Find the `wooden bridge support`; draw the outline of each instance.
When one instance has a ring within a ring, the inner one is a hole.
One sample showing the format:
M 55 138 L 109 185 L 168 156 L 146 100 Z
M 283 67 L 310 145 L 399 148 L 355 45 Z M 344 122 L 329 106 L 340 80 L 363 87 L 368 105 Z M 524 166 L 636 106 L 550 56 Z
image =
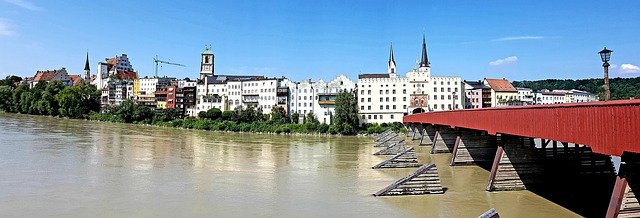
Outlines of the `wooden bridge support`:
M 480 131 L 460 129 L 457 133 L 457 135 L 453 150 L 450 164 L 451 166 L 487 163 L 491 163 L 496 153 L 497 148 L 497 144 L 496 136 L 490 135 Z
M 488 184 L 486 190 L 489 191 L 499 191 L 520 190 L 527 189 L 528 184 L 541 183 L 543 178 L 535 176 L 543 172 L 543 166 L 539 163 L 543 161 L 536 149 L 529 146 L 524 146 L 529 144 L 529 140 L 525 138 L 521 137 L 505 135 L 500 135 L 497 139 L 498 147 L 496 151 L 492 166 Z
M 425 145 L 433 145 L 433 143 L 435 139 L 436 133 L 438 128 L 433 125 L 425 124 L 423 124 L 423 132 L 420 143 L 419 144 L 420 146 Z
M 639 197 L 633 193 L 635 192 L 640 192 L 640 168 L 640 154 L 630 154 L 626 156 L 621 157 L 621 162 L 615 164 L 619 164 L 617 175 L 606 216 L 607 218 L 620 217 L 640 217 L 640 210 Z
M 451 128 L 445 127 L 441 127 L 436 131 L 432 145 L 431 152 L 430 151 L 431 154 L 440 153 L 451 153 L 453 150 L 456 141 L 457 135 L 457 130 Z

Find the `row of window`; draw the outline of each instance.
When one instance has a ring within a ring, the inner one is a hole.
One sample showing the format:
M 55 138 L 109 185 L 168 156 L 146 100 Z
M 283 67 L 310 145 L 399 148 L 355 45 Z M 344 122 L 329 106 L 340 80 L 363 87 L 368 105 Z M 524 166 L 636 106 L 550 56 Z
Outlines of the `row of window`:
M 380 87 L 389 87 L 389 85 L 388 84 L 382 85 L 381 83 Z M 392 84 L 392 87 L 396 87 L 396 84 Z M 364 86 L 366 85 L 361 85 L 362 88 L 366 87 Z M 406 84 L 403 84 L 403 87 L 406 87 Z M 371 87 L 371 85 L 368 85 L 368 87 Z
M 375 120 L 379 118 L 380 119 L 384 119 L 384 116 L 382 115 L 367 115 L 367 119 L 372 120 L 372 117 L 374 121 Z M 394 119 L 394 115 L 392 114 L 388 116 L 390 116 L 390 119 Z M 365 118 L 365 115 L 361 115 L 361 117 L 364 121 Z
M 390 105 L 380 105 L 380 110 L 385 110 L 386 107 L 386 110 L 390 110 L 391 109 L 395 110 L 396 109 L 396 105 L 391 105 L 391 108 Z M 365 110 L 365 106 L 360 106 L 360 109 L 364 111 Z M 371 110 L 371 106 L 367 106 L 367 110 Z M 407 107 L 407 105 L 403 105 L 403 109 L 406 109 Z

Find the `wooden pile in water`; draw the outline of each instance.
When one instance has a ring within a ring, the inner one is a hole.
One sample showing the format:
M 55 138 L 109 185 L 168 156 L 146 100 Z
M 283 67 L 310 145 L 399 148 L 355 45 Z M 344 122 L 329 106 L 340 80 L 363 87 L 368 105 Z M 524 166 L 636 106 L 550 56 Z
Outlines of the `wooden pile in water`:
M 381 190 L 374 194 L 374 196 L 384 196 L 407 195 L 439 194 L 444 194 L 444 189 L 441 184 L 440 180 L 438 176 L 437 169 L 435 164 L 430 164 L 428 165 L 424 165 L 419 168 L 413 173 L 393 183 L 387 187 Z
M 414 148 L 409 148 L 397 154 L 389 159 L 382 162 L 372 167 L 373 169 L 388 168 L 405 168 L 418 167 L 422 165 L 418 163 L 416 155 Z
M 394 143 L 387 147 L 373 154 L 376 155 L 394 155 L 406 150 L 405 145 L 403 141 L 399 141 L 399 142 Z

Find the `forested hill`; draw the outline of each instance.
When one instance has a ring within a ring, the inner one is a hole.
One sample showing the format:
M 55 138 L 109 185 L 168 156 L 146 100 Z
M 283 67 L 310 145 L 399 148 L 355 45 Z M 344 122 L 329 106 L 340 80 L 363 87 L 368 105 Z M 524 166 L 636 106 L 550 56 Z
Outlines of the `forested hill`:
M 602 98 L 604 90 L 603 85 L 604 84 L 603 79 L 585 79 L 573 80 L 569 79 L 565 80 L 553 79 L 545 79 L 547 80 L 529 81 L 513 81 L 512 84 L 516 87 L 523 87 L 530 88 L 536 91 L 543 89 L 554 90 L 562 89 L 563 90 L 569 90 L 574 89 L 583 90 L 592 93 L 598 94 Z M 610 78 L 611 94 L 612 99 L 626 99 L 633 98 L 640 99 L 640 77 L 634 78 Z

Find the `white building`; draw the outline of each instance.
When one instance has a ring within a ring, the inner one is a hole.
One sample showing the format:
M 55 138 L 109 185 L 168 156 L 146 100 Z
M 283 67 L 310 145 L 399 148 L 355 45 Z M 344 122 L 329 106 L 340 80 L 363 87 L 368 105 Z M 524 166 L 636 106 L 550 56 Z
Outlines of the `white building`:
M 533 105 L 534 103 L 534 94 L 535 94 L 532 89 L 528 88 L 524 88 L 518 87 L 516 89 L 518 93 L 517 100 L 521 101 L 523 105 Z
M 331 81 L 328 84 L 321 80 L 316 84 L 316 96 L 314 97 L 313 112 L 315 116 L 320 123 L 332 124 L 334 119 L 332 118 L 335 114 L 336 101 L 337 95 L 341 92 L 347 92 L 353 94 L 357 85 L 351 80 L 343 75 L 339 75 Z
M 99 89 L 101 89 L 105 87 L 110 79 L 110 77 L 119 77 L 119 79 L 132 79 L 137 78 L 137 74 L 134 70 L 126 54 L 118 55 L 112 58 L 105 58 L 105 62 L 99 62 L 98 65 L 95 79 L 91 82 Z
M 459 109 L 463 109 L 463 85 L 460 77 L 454 77 L 432 76 L 430 70 L 430 63 L 428 59 L 425 39 L 423 37 L 422 50 L 422 57 L 417 67 L 408 72 L 406 77 L 398 77 L 396 73 L 396 64 L 394 58 L 393 48 L 391 47 L 387 74 L 363 74 L 359 75 L 358 84 L 358 106 L 360 110 L 360 119 L 362 123 L 382 123 L 401 122 L 404 115 L 424 112 L 429 111 L 437 111 Z
M 557 92 L 550 92 L 547 90 L 541 90 L 540 92 L 536 92 L 535 95 L 535 104 L 541 105 L 552 104 L 560 104 L 565 103 L 565 93 Z

